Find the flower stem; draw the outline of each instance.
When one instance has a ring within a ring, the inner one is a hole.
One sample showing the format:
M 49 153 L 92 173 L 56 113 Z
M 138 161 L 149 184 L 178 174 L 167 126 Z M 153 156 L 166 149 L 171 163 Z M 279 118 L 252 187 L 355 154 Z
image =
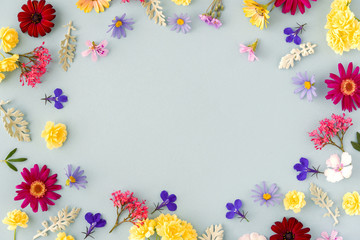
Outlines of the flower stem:
M 6 57 L 0 52 L 1 56 L 4 58 Z
M 16 229 L 15 227 L 14 234 L 14 240 L 16 240 Z

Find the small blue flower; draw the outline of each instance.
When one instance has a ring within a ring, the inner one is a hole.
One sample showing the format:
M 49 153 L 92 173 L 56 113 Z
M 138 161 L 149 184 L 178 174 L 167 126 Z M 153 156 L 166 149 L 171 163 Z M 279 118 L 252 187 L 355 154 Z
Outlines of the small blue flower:
M 68 165 L 68 167 L 66 171 L 67 180 L 66 182 L 66 186 L 74 187 L 72 186 L 75 186 L 79 191 L 79 187 L 86 188 L 86 184 L 88 183 L 86 180 L 87 177 L 84 174 L 84 170 L 80 170 L 80 167 L 77 167 L 74 171 L 72 165 Z
M 90 227 L 86 227 L 86 232 L 82 232 L 86 235 L 84 239 L 85 239 L 89 236 L 92 237 L 91 234 L 93 234 L 95 232 L 95 228 L 101 228 L 105 226 L 107 221 L 101 218 L 101 214 L 99 213 L 94 214 L 90 212 L 89 212 L 85 215 L 85 219 L 90 225 Z
M 305 158 L 302 157 L 300 160 L 300 163 L 298 163 L 294 165 L 294 169 L 300 173 L 297 175 L 297 179 L 300 181 L 304 181 L 307 178 L 308 174 L 308 173 L 312 173 L 312 176 L 316 175 L 317 176 L 318 174 L 322 174 L 324 173 L 319 171 L 319 167 L 316 169 L 315 167 L 309 168 L 309 160 Z
M 167 191 L 166 192 L 165 190 L 161 192 L 160 196 L 163 201 L 161 204 L 157 204 L 155 210 L 150 214 L 152 214 L 157 211 L 161 211 L 165 206 L 167 207 L 169 211 L 175 211 L 177 210 L 177 206 L 175 202 L 177 199 L 176 195 L 174 194 L 169 195 Z
M 299 38 L 299 34 L 301 34 L 304 29 L 304 27 L 306 24 L 301 25 L 297 24 L 299 25 L 296 29 L 295 27 L 295 31 L 291 28 L 285 28 L 284 30 L 284 34 L 288 35 L 287 39 L 286 37 L 286 42 L 290 43 L 293 42 L 297 45 L 300 45 L 302 41 L 300 37 Z
M 126 37 L 126 33 L 125 29 L 129 30 L 133 30 L 133 29 L 132 25 L 136 22 L 133 21 L 133 19 L 125 19 L 126 15 L 125 13 L 120 17 L 118 17 L 116 16 L 113 21 L 112 19 L 112 24 L 108 26 L 110 27 L 108 31 L 107 32 L 113 31 L 112 32 L 111 37 L 121 39 L 121 37 L 127 38 Z
M 245 219 L 248 223 L 249 221 L 246 217 L 247 213 L 243 212 L 245 211 L 240 212 L 240 210 L 242 206 L 242 201 L 240 199 L 236 199 L 234 202 L 234 204 L 232 203 L 227 203 L 226 206 L 226 208 L 230 211 L 226 213 L 226 218 L 228 219 L 232 219 L 237 215 L 238 215 L 240 219 L 241 217 L 241 221 Z
M 54 97 L 51 96 L 53 95 L 47 96 L 45 93 L 45 98 L 40 99 L 43 100 L 44 100 L 46 105 L 47 102 L 52 103 L 53 100 L 55 102 L 54 107 L 58 109 L 62 109 L 63 107 L 63 103 L 68 101 L 68 97 L 65 95 L 63 95 L 63 93 L 62 89 L 58 88 L 54 90 Z

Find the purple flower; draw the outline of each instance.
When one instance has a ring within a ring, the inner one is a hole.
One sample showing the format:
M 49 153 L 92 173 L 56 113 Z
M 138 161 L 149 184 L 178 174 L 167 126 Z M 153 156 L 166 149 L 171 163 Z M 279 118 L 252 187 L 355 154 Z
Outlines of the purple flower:
M 161 204 L 157 204 L 155 210 L 150 214 L 152 214 L 157 211 L 161 211 L 165 206 L 167 207 L 169 211 L 175 211 L 177 210 L 177 206 L 175 203 L 175 202 L 177 199 L 176 195 L 174 194 L 169 195 L 167 191 L 165 191 L 165 190 L 161 192 L 160 196 L 163 201 Z
M 84 170 L 80 170 L 80 167 L 77 167 L 74 172 L 72 166 L 73 165 L 68 165 L 68 170 L 67 168 L 66 174 L 67 178 L 66 185 L 71 187 L 75 186 L 79 191 L 79 187 L 86 188 L 86 184 L 88 183 L 86 180 L 87 177 L 82 174 L 84 174 Z
M 132 30 L 133 30 L 132 26 L 131 25 L 135 23 L 133 20 L 134 19 L 125 19 L 126 13 L 124 13 L 121 17 L 117 17 L 117 15 L 113 21 L 112 19 L 113 24 L 109 25 L 110 29 L 107 32 L 113 31 L 111 37 L 121 39 L 122 35 L 125 39 L 126 35 L 126 33 L 125 29 Z
M 262 181 L 262 186 L 258 185 L 255 185 L 257 189 L 251 190 L 251 191 L 257 194 L 252 196 L 251 197 L 255 198 L 254 202 L 256 202 L 260 201 L 260 205 L 266 204 L 267 207 L 271 206 L 270 205 L 274 206 L 276 203 L 280 203 L 281 201 L 280 197 L 283 195 L 279 194 L 275 194 L 278 190 L 278 188 L 276 184 L 272 184 L 269 189 L 267 188 L 265 180 L 263 183 Z
M 214 18 L 209 15 L 205 14 L 201 14 L 200 16 L 199 14 L 199 18 L 204 22 L 210 26 L 213 26 L 218 29 L 219 28 L 223 25 L 222 24 L 220 20 L 216 18 Z
M 301 73 L 297 73 L 296 77 L 294 77 L 292 78 L 293 82 L 296 86 L 297 85 L 301 86 L 294 91 L 295 94 L 300 93 L 300 97 L 302 100 L 305 96 L 306 95 L 309 102 L 312 101 L 314 95 L 315 98 L 317 96 L 316 92 L 316 88 L 314 87 L 315 83 L 315 78 L 313 74 L 309 80 L 309 78 L 306 71 L 303 76 Z
M 323 172 L 320 172 L 318 167 L 317 170 L 315 167 L 309 168 L 309 160 L 305 158 L 302 157 L 300 160 L 300 163 L 298 163 L 294 165 L 294 169 L 300 173 L 297 175 L 297 179 L 300 181 L 304 181 L 307 177 L 308 173 L 312 173 L 312 176 L 316 175 L 317 176 L 319 174 L 323 174 Z
M 175 31 L 179 33 L 180 31 L 185 34 L 189 32 L 191 28 L 189 25 L 190 22 L 191 24 L 191 20 L 188 14 L 180 14 L 180 16 L 174 14 L 174 17 L 168 17 L 168 20 L 169 26 L 172 26 L 171 31 Z
M 86 235 L 84 239 L 85 239 L 89 236 L 92 237 L 91 234 L 93 234 L 95 232 L 95 228 L 101 228 L 105 226 L 106 224 L 106 220 L 102 219 L 100 213 L 96 213 L 95 215 L 90 212 L 88 212 L 85 216 L 85 220 L 91 225 L 88 227 L 86 227 L 86 232 L 81 232 L 84 233 Z
M 46 105 L 47 102 L 52 103 L 53 100 L 55 102 L 54 107 L 58 109 L 62 109 L 63 107 L 63 103 L 68 101 L 68 97 L 64 95 L 62 89 L 58 88 L 54 90 L 54 97 L 51 96 L 53 95 L 47 96 L 45 93 L 45 98 L 40 99 L 43 100 L 44 100 Z
M 292 28 L 285 28 L 284 30 L 284 34 L 288 35 L 287 39 L 286 37 L 286 42 L 290 43 L 293 42 L 297 45 L 300 45 L 302 41 L 300 37 L 297 35 L 301 34 L 304 29 L 304 26 L 307 24 L 299 25 L 299 23 L 297 28 L 295 28 L 295 32 Z
M 226 218 L 228 219 L 232 219 L 237 215 L 238 215 L 240 219 L 241 217 L 241 221 L 245 219 L 245 220 L 249 222 L 249 221 L 246 217 L 247 213 L 243 212 L 245 211 L 240 212 L 240 210 L 242 206 L 242 201 L 240 199 L 236 199 L 234 202 L 234 204 L 232 203 L 227 203 L 226 206 L 226 208 L 230 211 L 226 213 Z

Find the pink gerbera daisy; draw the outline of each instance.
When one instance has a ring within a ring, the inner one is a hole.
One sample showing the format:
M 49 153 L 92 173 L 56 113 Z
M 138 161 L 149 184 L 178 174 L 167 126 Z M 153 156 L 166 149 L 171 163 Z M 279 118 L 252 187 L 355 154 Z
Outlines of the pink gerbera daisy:
M 30 203 L 30 205 L 34 213 L 38 211 L 38 204 L 40 204 L 42 211 L 48 211 L 48 205 L 55 205 L 55 203 L 49 199 L 56 200 L 62 196 L 54 192 L 63 188 L 59 185 L 54 185 L 57 181 L 57 174 L 49 176 L 50 171 L 45 164 L 40 171 L 39 167 L 36 163 L 33 168 L 30 169 L 30 171 L 26 168 L 24 168 L 21 174 L 25 181 L 15 187 L 20 190 L 16 191 L 17 195 L 13 200 L 18 201 L 24 199 L 21 208 L 26 208 Z
M 360 107 L 360 80 L 359 67 L 357 66 L 353 72 L 353 63 L 351 62 L 348 66 L 346 73 L 344 66 L 339 62 L 338 66 L 340 77 L 332 73 L 330 75 L 330 79 L 325 80 L 327 87 L 331 89 L 326 96 L 326 99 L 331 99 L 335 105 L 342 101 L 342 111 L 348 110 L 350 112 L 357 109 L 357 107 Z

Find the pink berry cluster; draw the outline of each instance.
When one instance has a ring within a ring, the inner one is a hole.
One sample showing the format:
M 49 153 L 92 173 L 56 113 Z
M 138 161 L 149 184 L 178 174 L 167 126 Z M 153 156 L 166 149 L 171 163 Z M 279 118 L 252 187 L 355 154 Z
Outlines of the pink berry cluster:
M 329 144 L 336 146 L 342 150 L 343 150 L 343 138 L 345 134 L 349 127 L 353 125 L 351 118 L 345 118 L 345 114 L 339 115 L 332 114 L 331 119 L 326 118 L 320 121 L 320 126 L 315 130 L 309 133 L 309 135 L 312 139 L 310 140 L 313 141 L 317 150 L 321 150 L 325 146 Z M 340 142 L 341 142 L 341 146 L 336 145 L 333 139 L 335 137 L 339 138 Z

